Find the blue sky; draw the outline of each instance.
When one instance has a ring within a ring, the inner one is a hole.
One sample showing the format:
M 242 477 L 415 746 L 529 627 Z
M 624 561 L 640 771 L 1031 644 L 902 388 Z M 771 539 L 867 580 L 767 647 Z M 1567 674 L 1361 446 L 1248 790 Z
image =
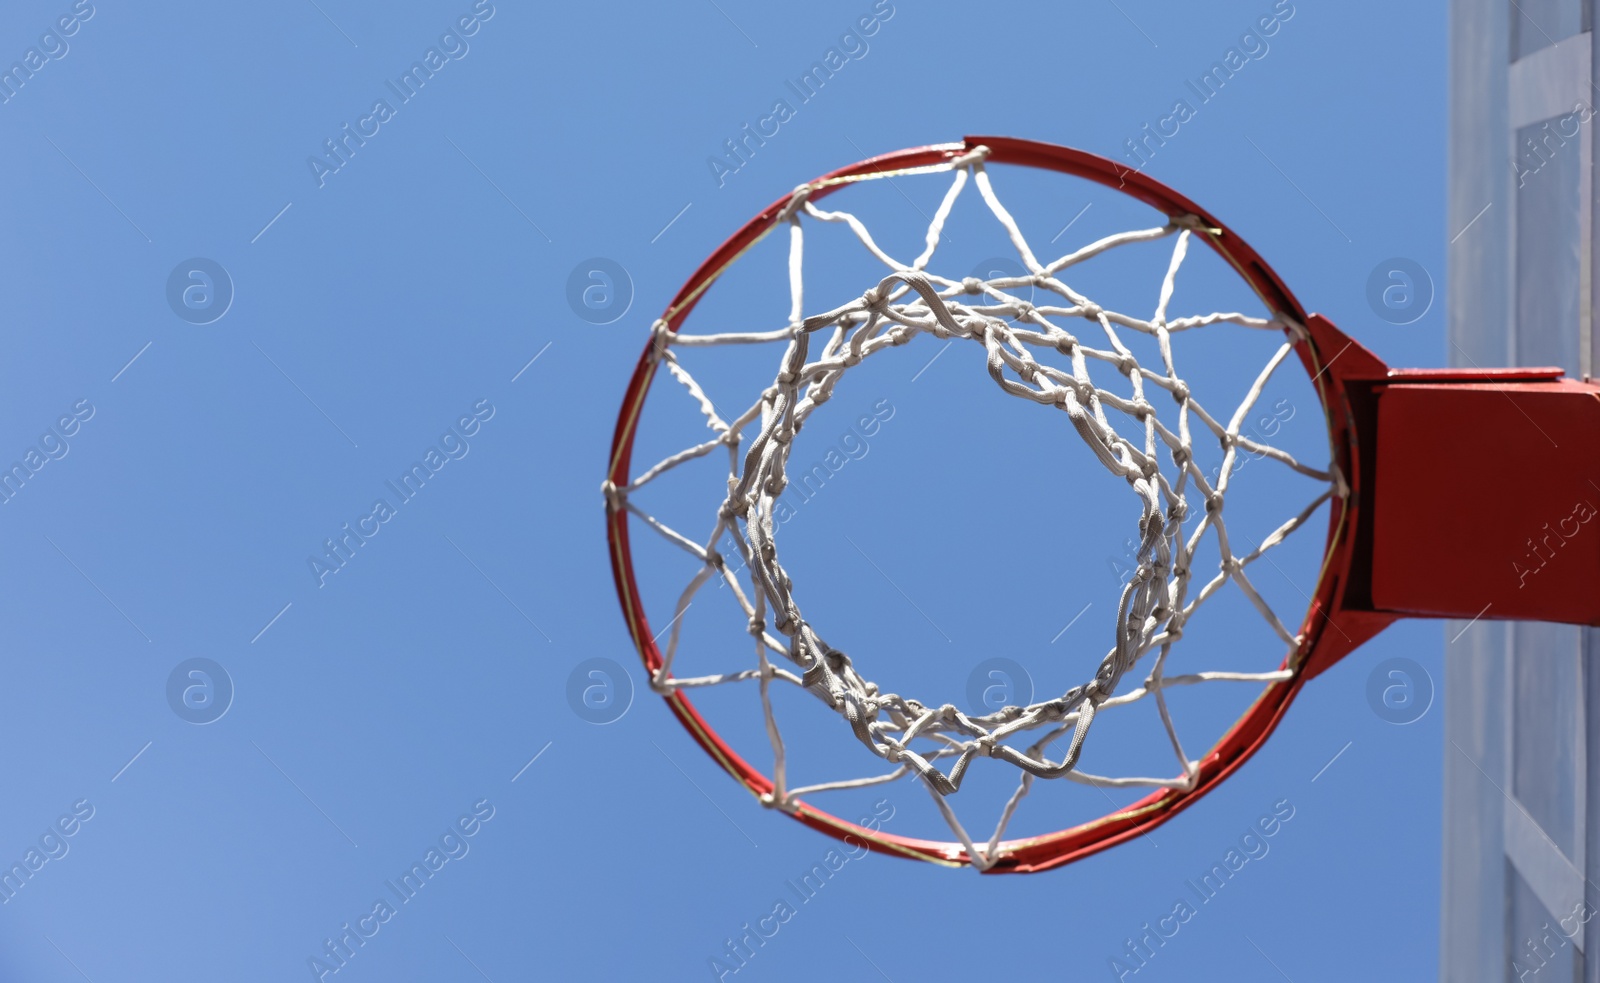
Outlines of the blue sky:
M 36 66 L 0 107 L 8 163 L 0 301 L 0 463 L 39 453 L 0 511 L 10 753 L 0 759 L 0 861 L 43 860 L 0 910 L 0 977 L 31 980 L 306 979 L 346 925 L 377 927 L 326 980 L 716 979 L 728 943 L 786 899 L 795 912 L 731 980 L 901 980 L 1007 972 L 1112 980 L 1127 944 L 1187 896 L 1197 912 L 1131 979 L 1426 979 L 1437 967 L 1441 708 L 1401 726 L 1374 712 L 1368 682 L 1386 660 L 1402 659 L 1439 700 L 1446 635 L 1437 623 L 1401 623 L 1308 687 L 1269 746 L 1218 791 L 1150 836 L 1046 875 L 989 878 L 876 855 L 852 857 L 807 901 L 790 888 L 835 842 L 758 806 L 699 751 L 647 686 L 616 608 L 599 491 L 617 407 L 653 320 L 700 261 L 756 211 L 801 182 L 870 154 L 990 132 L 1063 143 L 1115 157 L 1184 102 L 1190 111 L 1144 168 L 1219 215 L 1270 260 L 1303 301 L 1394 365 L 1443 365 L 1445 5 L 1100 2 L 1057 7 L 851 0 L 763 5 L 739 0 L 601 9 L 462 0 L 365 5 L 339 0 L 244 7 L 17 1 L 0 12 L 0 63 Z M 1012 454 L 1067 430 L 1055 417 L 1004 430 L 981 362 L 953 350 L 929 368 L 910 350 L 809 432 L 817 456 L 876 411 L 870 443 L 785 530 L 839 636 L 940 701 L 958 702 L 984 658 L 1013 658 L 1044 686 L 1089 673 L 1102 651 L 1076 640 L 1115 604 L 1126 495 L 1079 493 L 1073 460 Z M 1372 304 L 1368 282 L 1395 257 L 1419 267 L 1435 298 L 1410 324 Z M 786 311 L 778 261 L 752 256 L 750 283 L 707 301 L 707 312 Z M 1218 896 L 1201 902 L 1188 885 L 1276 811 L 1276 830 Z M 1013 179 L 1012 209 L 1043 228 L 1072 219 L 1072 200 Z M 903 784 L 883 793 L 891 831 L 932 835 L 925 792 Z M 1266 427 L 1312 449 L 1322 439 L 1316 410 L 1286 391 Z M 920 237 L 921 188 L 875 199 L 890 235 Z M 820 257 L 818 304 L 864 287 Z M 665 559 L 650 572 L 652 621 L 672 618 Z M 725 142 L 777 125 L 777 133 L 732 169 Z M 1198 81 L 1233 49 L 1244 63 L 1221 90 Z M 800 79 L 837 47 L 845 63 L 821 89 Z M 827 752 L 871 772 L 875 762 L 846 737 Z M 728 701 L 731 732 L 758 734 L 759 718 Z M 417 864 L 435 868 L 420 891 L 399 883 Z M 1288 572 L 1270 589 L 1293 604 L 1298 589 Z M 972 244 L 961 269 L 1004 252 Z M 694 437 L 681 405 L 660 418 Z M 1201 366 L 1228 379 L 1226 349 Z M 1316 548 L 1292 556 L 1315 576 Z

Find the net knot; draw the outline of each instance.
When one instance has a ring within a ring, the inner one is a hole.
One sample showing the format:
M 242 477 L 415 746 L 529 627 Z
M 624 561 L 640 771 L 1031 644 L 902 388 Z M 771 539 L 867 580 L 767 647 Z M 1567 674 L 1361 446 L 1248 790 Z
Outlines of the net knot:
M 1035 305 L 1024 301 L 1016 303 L 1014 316 L 1017 320 L 1022 321 L 1031 320 L 1036 310 Z
M 1351 492 L 1341 470 L 1336 463 L 1331 466 L 1330 470 L 1332 474 L 1336 493 L 1341 499 L 1349 499 Z
M 1171 227 L 1212 235 L 1220 235 L 1223 230 L 1207 223 L 1199 216 L 1192 214 L 1185 214 L 1171 218 Z
M 961 281 L 964 292 L 971 294 L 980 294 L 984 292 L 985 281 L 976 277 L 966 277 Z
M 1130 377 L 1139 369 L 1139 365 L 1135 356 L 1130 353 L 1126 353 L 1119 358 L 1117 363 L 1119 372 L 1126 376 Z
M 865 290 L 862 296 L 862 302 L 867 310 L 881 315 L 887 311 L 891 291 L 881 284 Z
M 1222 510 L 1224 502 L 1224 495 L 1220 492 L 1214 491 L 1207 495 L 1205 505 L 1207 513 L 1213 516 L 1219 514 Z
M 1070 356 L 1074 354 L 1078 343 L 1076 337 L 1068 333 L 1064 333 L 1060 340 L 1057 341 L 1056 346 L 1057 350 L 1063 354 Z
M 1190 399 L 1191 393 L 1189 388 L 1186 383 L 1181 380 L 1177 380 L 1173 385 L 1171 391 L 1174 400 L 1181 405 L 1185 403 Z
M 950 167 L 954 169 L 964 167 L 976 163 L 982 163 L 991 152 L 988 146 L 979 144 L 966 153 L 957 157 L 950 161 Z
M 791 193 L 790 199 L 780 212 L 773 218 L 774 225 L 781 222 L 790 221 L 797 211 L 807 206 L 809 198 L 814 189 L 811 184 L 803 184 L 796 187 Z
M 665 355 L 671 334 L 670 324 L 664 319 L 658 319 L 651 324 L 651 358 L 658 361 Z

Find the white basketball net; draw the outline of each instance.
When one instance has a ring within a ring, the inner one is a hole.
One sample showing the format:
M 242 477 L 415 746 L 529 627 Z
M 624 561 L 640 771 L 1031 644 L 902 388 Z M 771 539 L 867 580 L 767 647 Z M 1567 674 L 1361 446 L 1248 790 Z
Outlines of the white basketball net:
M 990 185 L 982 147 L 945 164 L 833 180 L 837 183 L 947 171 L 955 176 L 928 228 L 923 252 L 908 264 L 885 253 L 854 214 L 819 209 L 807 199 L 823 182 L 801 187 L 768 229 L 789 225 L 790 324 L 770 331 L 709 334 L 670 333 L 665 320 L 656 322 L 654 355 L 697 404 L 714 436 L 665 458 L 622 487 L 605 485 L 611 509 L 625 508 L 698 561 L 698 570 L 678 599 L 661 666 L 650 682 L 657 692 L 755 681 L 774 755 L 773 790 L 763 803 L 790 811 L 801 796 L 889 782 L 912 774 L 922 780 L 976 867 L 993 865 L 1005 828 L 1035 778 L 1060 778 L 1103 787 L 1193 788 L 1200 764 L 1186 755 L 1163 694 L 1170 687 L 1218 681 L 1270 684 L 1293 676 L 1301 643 L 1251 583 L 1247 570 L 1345 485 L 1333 469 L 1309 468 L 1285 451 L 1242 435 L 1240 426 L 1305 329 L 1279 313 L 1268 320 L 1231 312 L 1169 318 L 1168 309 L 1192 233 L 1213 234 L 1190 215 L 1153 228 L 1109 236 L 1044 264 L 1037 257 Z M 989 374 L 1005 393 L 1064 411 L 1078 435 L 1110 473 L 1123 479 L 1141 506 L 1136 568 L 1117 605 L 1115 642 L 1090 680 L 1051 699 L 979 716 L 881 691 L 802 614 L 790 577 L 778 560 L 774 516 L 795 435 L 852 366 L 924 334 L 983 346 Z M 1198 608 L 1228 582 L 1236 583 L 1289 650 L 1288 670 L 1164 674 L 1169 652 Z M 884 774 L 789 788 L 786 750 L 769 692 L 774 683 L 799 687 L 836 711 L 864 746 L 896 767 Z M 1288 333 L 1226 423 L 1206 411 L 1177 373 L 1169 336 L 1221 323 Z M 1237 452 L 1268 458 L 1319 482 L 1322 494 L 1246 554 L 1230 544 L 1222 508 Z M 1089 776 L 1075 766 L 1097 713 L 1153 698 L 1181 770 L 1175 778 Z M 685 612 L 712 576 L 722 576 L 746 620 L 755 648 L 750 663 L 717 675 L 671 679 Z M 856 301 L 807 317 L 803 297 L 804 219 L 845 224 L 889 272 Z M 1063 272 L 1118 246 L 1176 238 L 1153 313 L 1143 318 L 1106 309 L 1065 283 Z M 950 209 L 971 182 L 1016 249 L 1029 275 L 988 279 L 942 277 L 928 270 Z M 727 497 L 715 506 L 712 533 L 702 544 L 676 531 L 634 504 L 638 490 L 671 471 L 719 450 L 727 451 Z M 775 379 L 749 408 L 727 421 L 680 360 L 679 349 L 762 342 L 785 346 Z M 984 850 L 977 848 L 945 800 L 977 757 L 997 758 L 1021 769 L 1019 782 Z M 1193 459 L 1195 424 L 1224 448 L 1215 488 Z M 1220 566 L 1191 598 L 1194 552 L 1207 532 L 1214 535 Z M 1159 370 L 1142 366 L 1119 337 L 1119 329 L 1153 336 L 1162 356 Z M 729 533 L 745 559 L 749 589 L 729 570 L 714 544 Z M 1086 368 L 1091 360 L 1113 365 L 1121 374 L 1120 393 L 1096 386 Z M 1060 326 L 1076 320 L 1105 337 L 1105 347 L 1092 347 Z M 1032 305 L 1011 293 L 1030 286 L 1061 298 L 1055 305 Z M 1141 686 L 1119 694 L 1122 677 L 1145 659 L 1150 665 Z M 1153 386 L 1173 398 L 1164 423 L 1147 395 Z M 1070 731 L 1071 737 L 1060 760 L 1047 757 L 1047 748 Z M 1063 368 L 1036 359 L 1050 352 L 1066 357 Z M 1201 505 L 1192 522 L 1187 492 Z

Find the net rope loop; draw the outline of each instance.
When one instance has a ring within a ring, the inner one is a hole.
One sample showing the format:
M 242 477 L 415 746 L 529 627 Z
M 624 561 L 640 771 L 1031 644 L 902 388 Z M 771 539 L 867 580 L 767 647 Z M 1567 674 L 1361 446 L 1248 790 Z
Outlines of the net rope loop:
M 1293 671 L 1165 673 L 1168 655 L 1201 605 L 1229 582 L 1240 589 L 1287 649 L 1284 664 L 1292 667 L 1302 644 L 1251 583 L 1248 568 L 1302 525 L 1328 498 L 1348 491 L 1333 465 L 1318 469 L 1240 430 L 1276 370 L 1307 335 L 1304 326 L 1279 311 L 1264 319 L 1230 311 L 1169 318 L 1168 310 L 1192 237 L 1222 234 L 1193 215 L 1179 215 L 1161 226 L 1113 234 L 1041 263 L 996 195 L 984 166 L 989 150 L 981 145 L 947 163 L 832 178 L 799 187 L 766 231 L 788 227 L 791 313 L 783 328 L 710 334 L 673 333 L 674 310 L 652 324 L 653 356 L 697 405 L 712 435 L 647 468 L 623 488 L 606 482 L 608 508 L 628 511 L 697 560 L 700 567 L 678 599 L 660 664 L 649 680 L 655 693 L 756 681 L 774 759 L 773 790 L 760 798 L 765 806 L 794 812 L 800 796 L 914 778 L 926 785 L 975 867 L 991 866 L 1006 826 L 1035 779 L 1063 779 L 1104 787 L 1194 788 L 1200 764 L 1186 755 L 1163 695 L 1167 688 L 1217 682 L 1275 684 Z M 802 614 L 791 577 L 778 558 L 776 507 L 789 483 L 787 467 L 795 439 L 813 412 L 831 398 L 847 370 L 923 335 L 982 347 L 987 374 L 1004 394 L 1065 412 L 1072 429 L 1105 469 L 1125 483 L 1140 505 L 1135 568 L 1118 596 L 1112 644 L 1088 680 L 1046 700 L 978 715 L 880 690 Z M 954 175 L 915 260 L 905 263 L 885 252 L 856 215 L 817 208 L 810 194 L 829 184 L 938 171 Z M 789 757 L 770 699 L 773 684 L 799 687 L 836 713 L 862 745 L 895 769 L 885 774 L 790 788 Z M 1285 339 L 1225 422 L 1208 412 L 1174 366 L 1171 335 L 1221 324 L 1283 333 Z M 1309 505 L 1243 556 L 1232 547 L 1224 517 L 1227 492 L 1240 452 L 1275 461 L 1323 487 Z M 1077 767 L 1093 723 L 1102 711 L 1152 698 L 1179 766 L 1175 778 L 1087 775 Z M 673 677 L 683 615 L 712 576 L 728 587 L 754 643 L 752 664 L 712 676 Z M 855 300 L 806 316 L 802 265 L 806 222 L 845 224 L 888 271 Z M 1170 238 L 1174 242 L 1152 315 L 1142 317 L 1106 308 L 1063 280 L 1066 271 L 1118 247 Z M 968 184 L 973 186 L 1007 235 L 1026 271 L 1022 276 L 948 278 L 930 270 L 945 222 Z M 716 506 L 711 535 L 697 542 L 635 505 L 635 493 L 668 472 L 720 450 L 727 453 L 727 494 Z M 702 346 L 783 344 L 775 374 L 756 401 L 731 417 L 723 415 L 678 356 Z M 1019 782 L 985 850 L 972 841 L 944 799 L 958 792 L 971 764 L 980 757 L 1003 761 L 1020 771 Z M 1218 441 L 1223 457 L 1214 486 L 1196 462 L 1194 439 L 1202 432 Z M 1216 571 L 1195 589 L 1195 551 L 1209 532 L 1221 556 Z M 1160 365 L 1142 364 L 1118 332 L 1133 332 L 1155 340 Z M 1089 374 L 1092 361 L 1114 368 L 1124 391 L 1101 387 Z M 1162 389 L 1172 398 L 1176 419 L 1165 420 L 1147 395 Z M 736 544 L 744 580 L 715 546 L 726 535 Z M 1077 322 L 1106 340 L 1097 348 L 1057 322 Z M 1149 668 L 1137 687 L 1124 691 L 1125 677 L 1145 661 Z M 1016 295 L 1020 288 L 1048 293 L 1050 303 L 1035 303 Z M 1035 353 L 1063 355 L 1065 366 L 1039 360 Z M 1055 759 L 1047 752 L 1064 736 L 1068 743 Z

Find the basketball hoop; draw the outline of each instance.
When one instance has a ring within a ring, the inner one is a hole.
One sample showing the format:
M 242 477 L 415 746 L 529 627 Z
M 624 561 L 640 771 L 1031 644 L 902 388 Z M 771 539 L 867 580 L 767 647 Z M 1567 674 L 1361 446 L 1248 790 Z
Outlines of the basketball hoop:
M 996 136 L 873 157 L 802 186 L 761 212 L 703 263 L 657 321 L 622 402 L 605 489 L 613 574 L 628 627 L 654 687 L 704 750 L 763 803 L 837 838 L 850 836 L 879 851 L 988 872 L 1038 871 L 1079 859 L 1163 823 L 1233 773 L 1268 738 L 1302 686 L 1399 617 L 1492 617 L 1600 624 L 1600 536 L 1559 554 L 1563 571 L 1529 592 L 1491 577 L 1483 559 L 1521 539 L 1495 515 L 1507 505 L 1556 515 L 1572 481 L 1600 478 L 1600 468 L 1559 449 L 1600 445 L 1600 389 L 1547 370 L 1393 371 L 1319 315 L 1309 315 L 1265 262 L 1221 222 L 1170 188 L 1101 157 L 1046 144 Z M 787 484 L 790 447 L 806 421 L 854 367 L 921 335 L 983 347 L 989 377 L 1006 395 L 1065 412 L 1078 438 L 1139 506 L 1136 570 L 1116 599 L 1115 643 L 1088 679 L 1051 698 L 982 715 L 881 690 L 860 663 L 828 644 L 825 626 L 806 619 L 780 555 L 775 516 Z M 1071 175 L 1129 195 L 1167 216 L 1163 225 L 1111 235 L 1047 261 L 1040 259 L 993 188 L 989 164 L 1019 165 Z M 682 329 L 705 290 L 769 233 L 789 230 L 790 321 L 777 329 L 692 335 Z M 1283 647 L 1261 671 L 1166 672 L 1186 624 L 1210 597 L 1229 587 L 1241 591 Z M 782 727 L 773 707 L 773 686 L 796 687 L 836 713 L 840 727 L 890 771 L 791 788 Z M 856 214 L 817 207 L 841 188 L 881 179 L 940 175 L 950 182 L 918 256 L 906 262 L 882 248 Z M 1242 401 L 1224 414 L 1191 389 L 1173 355 L 1173 335 L 1228 326 L 1282 337 Z M 1315 386 L 1330 433 L 1327 462 L 1309 462 L 1240 431 L 1252 407 L 1292 355 Z M 1084 774 L 1079 758 L 1099 714 L 1151 700 L 1178 762 L 1171 778 Z M 948 842 L 909 838 L 849 823 L 811 804 L 821 793 L 903 780 L 923 783 L 956 837 Z M 1235 457 L 1243 452 L 1274 461 L 1313 485 L 1270 535 L 1247 552 L 1229 539 L 1225 508 Z M 684 613 L 712 577 L 728 586 L 752 640 L 748 661 L 712 675 L 674 677 Z M 808 222 L 845 225 L 885 269 L 854 301 L 808 314 L 801 264 Z M 988 279 L 940 275 L 933 264 L 944 223 L 971 185 L 1016 250 L 1025 273 Z M 1045 835 L 1005 840 L 1007 825 L 1036 780 L 1059 779 L 1097 787 L 1150 787 L 1149 795 L 1096 821 Z M 1170 257 L 1151 314 L 1112 310 L 1070 285 L 1073 269 L 1126 246 L 1170 241 Z M 1324 505 L 1330 512 L 1325 554 L 1307 612 L 1278 612 L 1251 582 L 1250 566 L 1302 529 Z M 630 543 L 629 515 L 693 558 L 694 573 L 678 598 L 663 648 L 646 618 Z M 663 366 L 712 432 L 635 474 L 630 460 L 645 398 Z M 638 503 L 652 482 L 680 468 L 726 459 L 726 496 L 705 504 L 711 537 L 696 542 Z M 1224 259 L 1265 306 L 1265 317 L 1227 311 L 1170 315 L 1180 271 L 1196 239 Z M 725 415 L 693 374 L 688 352 L 728 345 L 771 346 L 774 372 L 754 404 Z M 1191 759 L 1166 705 L 1167 689 L 1198 686 L 1260 686 L 1256 701 L 1203 755 Z M 686 694 L 710 686 L 749 687 L 759 701 L 775 764 L 770 776 L 750 764 L 708 724 Z M 974 839 L 949 806 L 973 764 L 988 758 L 1016 769 L 1017 784 L 991 836 Z M 1223 466 L 1213 479 L 1195 461 L 1196 440 L 1219 442 Z M 716 545 L 725 534 L 737 545 L 745 578 L 734 573 Z M 1220 559 L 1214 572 L 1193 566 L 1201 541 L 1212 543 Z M 1160 353 L 1143 365 L 1124 338 L 1137 336 Z M 1531 422 L 1554 446 L 1545 447 L 1518 430 Z M 1493 450 L 1494 483 L 1475 473 Z

